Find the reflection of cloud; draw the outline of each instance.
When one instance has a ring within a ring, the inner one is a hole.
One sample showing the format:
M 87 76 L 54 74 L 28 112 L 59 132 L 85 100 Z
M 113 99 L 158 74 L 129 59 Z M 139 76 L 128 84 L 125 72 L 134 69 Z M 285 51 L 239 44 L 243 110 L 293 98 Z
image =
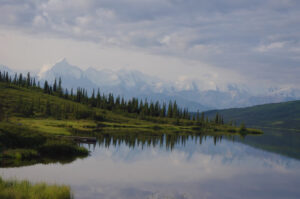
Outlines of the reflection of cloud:
M 130 148 L 123 144 L 118 147 L 112 145 L 108 148 L 97 146 L 91 157 L 81 160 L 77 160 L 71 164 L 65 165 L 54 164 L 50 165 L 38 165 L 20 168 L 0 169 L 0 173 L 5 177 L 11 177 L 26 178 L 36 181 L 46 181 L 60 183 L 71 184 L 76 194 L 76 190 L 81 199 L 86 193 L 90 198 L 94 193 L 97 197 L 108 198 L 132 198 L 155 197 L 162 198 L 166 196 L 176 198 L 181 198 L 185 196 L 188 198 L 196 198 L 200 194 L 209 198 L 218 198 L 223 195 L 229 198 L 233 198 L 231 194 L 237 195 L 236 197 L 247 194 L 249 190 L 257 190 L 252 194 L 260 194 L 263 189 L 263 193 L 268 193 L 268 188 L 276 189 L 287 192 L 287 186 L 292 189 L 299 183 L 299 172 L 300 165 L 299 161 L 294 160 L 277 155 L 255 149 L 239 143 L 232 143 L 226 140 L 214 146 L 212 139 L 208 139 L 201 145 L 195 144 L 195 140 L 188 141 L 184 147 L 179 144 L 171 151 L 158 147 Z M 282 180 L 287 178 L 289 181 Z

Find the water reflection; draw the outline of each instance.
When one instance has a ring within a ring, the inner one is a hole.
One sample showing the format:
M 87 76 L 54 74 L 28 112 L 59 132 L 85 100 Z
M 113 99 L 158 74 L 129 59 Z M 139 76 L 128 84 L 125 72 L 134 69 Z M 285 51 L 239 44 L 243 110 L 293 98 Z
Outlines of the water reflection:
M 263 136 L 248 136 L 247 139 L 239 139 L 237 138 L 236 140 L 254 147 L 280 154 L 290 157 L 295 158 L 300 160 L 300 135 L 299 131 L 284 130 L 268 129 L 262 129 L 264 132 Z
M 160 136 L 150 137 L 146 136 L 129 138 L 118 135 L 102 135 L 96 145 L 85 144 L 92 152 L 90 157 L 66 165 L 56 164 L 44 165 L 40 164 L 28 167 L 0 169 L 0 175 L 6 178 L 13 177 L 35 181 L 44 181 L 69 184 L 75 192 L 75 198 L 149 198 L 188 198 L 192 199 L 205 198 L 211 199 L 220 198 L 300 198 L 299 186 L 300 182 L 300 161 L 264 151 L 236 142 L 231 141 L 220 136 L 214 137 L 202 136 Z
M 141 147 L 142 149 L 145 147 L 163 147 L 167 150 L 173 150 L 174 146 L 177 145 L 185 147 L 187 141 L 193 141 L 197 144 L 201 144 L 208 139 L 213 139 L 214 146 L 221 142 L 224 137 L 228 140 L 235 141 L 237 138 L 244 139 L 240 136 L 231 136 L 229 135 L 225 136 L 221 135 L 213 136 L 198 134 L 199 135 L 179 134 L 168 134 L 154 135 L 136 134 L 132 135 L 128 134 L 122 134 L 102 133 L 101 135 L 97 135 L 97 144 L 100 148 L 103 146 L 109 148 L 112 144 L 112 147 L 116 147 L 124 144 L 130 148 Z M 90 148 L 91 146 L 96 147 L 93 143 L 88 144 L 82 144 L 83 146 L 87 146 Z

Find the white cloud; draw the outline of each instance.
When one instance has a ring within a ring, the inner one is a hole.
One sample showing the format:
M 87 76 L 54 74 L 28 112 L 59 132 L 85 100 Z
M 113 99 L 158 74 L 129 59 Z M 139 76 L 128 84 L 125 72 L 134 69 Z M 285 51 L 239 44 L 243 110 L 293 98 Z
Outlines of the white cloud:
M 160 43 L 165 45 L 169 45 L 171 41 L 171 37 L 168 35 L 164 36 L 160 41 Z
M 155 75 L 162 68 L 172 68 L 173 72 L 167 74 L 166 69 L 161 73 L 170 78 L 176 79 L 180 75 L 194 76 L 205 71 L 209 73 L 219 74 L 219 80 L 205 79 L 217 83 L 232 80 L 237 82 L 243 79 L 250 82 L 265 81 L 273 82 L 278 81 L 299 85 L 300 83 L 295 72 L 299 72 L 299 49 L 300 33 L 299 29 L 300 1 L 288 0 L 290 1 L 270 0 L 262 1 L 234 0 L 222 1 L 218 0 L 204 1 L 189 0 L 185 1 L 154 1 L 118 0 L 114 1 L 100 0 L 68 0 L 64 1 L 54 0 L 44 1 L 31 0 L 27 1 L 5 1 L 0 3 L 0 23 L 1 31 L 7 34 L 13 31 L 13 35 L 1 45 L 2 50 L 0 63 L 4 61 L 6 65 L 18 67 L 37 67 L 37 62 L 42 66 L 41 61 L 34 61 L 44 58 L 44 64 L 66 55 L 71 62 L 80 62 L 79 66 L 92 65 L 106 65 L 110 67 L 131 67 L 148 71 Z M 23 46 L 31 46 L 25 42 L 30 41 L 33 36 L 35 39 L 33 48 Z M 24 50 L 24 55 L 31 55 L 20 59 L 15 56 L 23 56 L 19 49 Z M 105 54 L 105 58 L 99 56 L 100 51 Z M 115 59 L 107 62 L 108 58 Z M 15 40 L 21 42 L 16 44 Z
M 256 48 L 257 51 L 262 52 L 267 52 L 272 50 L 279 49 L 283 48 L 285 46 L 286 42 L 274 42 L 272 43 L 271 43 L 267 45 L 261 45 Z
M 45 19 L 41 16 L 35 16 L 34 21 L 33 19 L 33 24 L 36 26 L 44 26 L 46 23 Z

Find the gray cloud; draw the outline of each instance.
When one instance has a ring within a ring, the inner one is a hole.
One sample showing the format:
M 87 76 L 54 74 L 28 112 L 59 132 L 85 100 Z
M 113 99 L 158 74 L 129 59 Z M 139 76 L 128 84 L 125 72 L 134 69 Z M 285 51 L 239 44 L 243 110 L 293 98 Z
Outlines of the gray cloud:
M 300 72 L 300 1 L 294 0 L 229 0 L 225 1 L 221 0 L 202 1 L 196 0 L 91 0 L 84 1 L 78 0 L 39 0 L 20 1 L 16 0 L 1 0 L 0 5 L 0 29 L 9 28 L 31 34 L 46 34 L 50 36 L 86 41 L 129 49 L 137 49 L 150 53 L 168 56 L 174 56 L 184 59 L 203 61 L 217 67 L 235 71 L 251 79 L 265 79 L 282 84 L 293 84 L 299 87 L 300 83 L 298 76 Z

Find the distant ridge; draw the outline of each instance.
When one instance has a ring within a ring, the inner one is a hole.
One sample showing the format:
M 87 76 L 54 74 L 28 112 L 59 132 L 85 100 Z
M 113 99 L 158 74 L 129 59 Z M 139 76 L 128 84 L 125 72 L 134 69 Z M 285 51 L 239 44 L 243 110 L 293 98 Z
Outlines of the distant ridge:
M 278 103 L 259 105 L 251 107 L 241 108 L 226 109 L 220 110 L 214 110 L 205 112 L 205 115 L 211 118 L 213 118 L 217 112 L 221 114 L 224 118 L 224 122 L 235 121 L 239 124 L 245 121 L 246 126 L 253 127 L 264 127 L 278 129 L 285 129 L 296 130 L 300 132 L 300 100 L 296 100 L 298 101 L 293 101 Z

